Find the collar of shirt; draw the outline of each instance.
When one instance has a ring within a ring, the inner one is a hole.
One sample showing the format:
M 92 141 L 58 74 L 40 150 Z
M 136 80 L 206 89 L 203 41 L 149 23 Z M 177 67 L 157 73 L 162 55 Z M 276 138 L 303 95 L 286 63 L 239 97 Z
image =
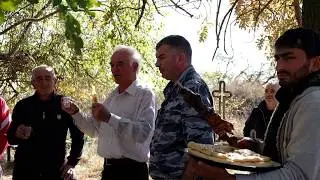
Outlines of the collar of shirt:
M 137 88 L 138 80 L 134 80 L 136 81 L 133 81 L 125 91 L 120 94 L 124 93 L 127 93 L 133 96 L 136 96 Z M 117 87 L 112 93 L 112 95 L 119 95 L 119 87 Z
M 174 93 L 173 92 L 173 91 L 179 89 L 177 88 L 176 87 L 176 86 L 174 82 L 170 81 L 165 88 L 164 91 L 163 90 L 165 96 L 167 96 L 169 94 L 176 94 Z M 177 81 L 181 82 L 183 85 L 183 82 L 186 78 L 188 74 L 195 71 L 193 66 L 191 64 L 180 76 Z M 178 93 L 177 91 L 176 93 Z
M 180 76 L 178 79 L 179 82 L 182 82 L 186 77 L 189 72 L 194 71 L 194 68 L 191 64 Z

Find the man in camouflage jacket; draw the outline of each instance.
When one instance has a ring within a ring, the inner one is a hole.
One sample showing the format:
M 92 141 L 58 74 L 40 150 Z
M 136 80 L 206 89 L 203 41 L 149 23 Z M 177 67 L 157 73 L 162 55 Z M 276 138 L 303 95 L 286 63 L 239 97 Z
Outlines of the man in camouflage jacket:
M 206 84 L 195 70 L 191 64 L 191 58 L 192 52 L 190 44 L 184 37 L 176 35 L 171 35 L 161 40 L 156 47 L 157 52 L 156 53 L 157 60 L 156 65 L 159 69 L 162 75 L 162 77 L 170 81 L 164 90 L 164 95 L 165 99 L 162 104 L 157 116 L 154 135 L 151 144 L 150 155 L 150 174 L 154 180 L 161 179 L 181 179 L 184 171 L 187 160 L 187 155 L 186 150 L 188 142 L 192 141 L 205 144 L 213 144 L 213 133 L 207 122 L 189 105 L 184 101 L 182 96 L 179 93 L 179 86 L 174 83 L 178 81 L 185 87 L 201 95 L 201 99 L 203 103 L 211 107 L 213 103 L 210 92 Z

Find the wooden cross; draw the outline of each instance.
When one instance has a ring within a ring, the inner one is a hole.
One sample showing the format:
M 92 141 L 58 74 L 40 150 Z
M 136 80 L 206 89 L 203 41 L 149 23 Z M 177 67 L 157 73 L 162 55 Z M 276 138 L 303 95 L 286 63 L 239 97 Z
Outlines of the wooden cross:
M 212 94 L 214 98 L 218 98 L 219 100 L 219 109 L 218 113 L 221 115 L 222 113 L 222 118 L 225 119 L 225 102 L 226 98 L 230 98 L 232 96 L 231 92 L 227 91 L 226 92 L 225 86 L 225 82 L 223 81 L 219 81 L 219 88 L 218 90 L 214 90 L 212 93 Z

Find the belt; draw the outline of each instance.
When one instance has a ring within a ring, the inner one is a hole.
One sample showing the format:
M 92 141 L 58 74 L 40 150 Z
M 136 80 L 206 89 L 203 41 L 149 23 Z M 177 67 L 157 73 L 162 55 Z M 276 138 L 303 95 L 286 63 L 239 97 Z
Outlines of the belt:
M 108 158 L 107 160 L 105 157 L 105 165 L 110 165 L 108 164 L 113 165 L 128 164 L 145 164 L 145 162 L 139 162 L 135 160 L 133 160 L 129 158 L 121 158 L 117 159 L 113 158 Z

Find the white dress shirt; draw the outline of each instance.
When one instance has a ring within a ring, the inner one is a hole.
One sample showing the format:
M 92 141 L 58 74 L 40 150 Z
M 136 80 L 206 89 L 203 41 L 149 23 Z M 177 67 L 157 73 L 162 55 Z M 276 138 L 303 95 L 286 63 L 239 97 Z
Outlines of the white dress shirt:
M 138 83 L 137 81 L 134 81 L 125 91 L 119 94 L 118 86 L 114 91 L 110 93 L 109 97 L 103 102 L 104 106 L 111 112 L 111 116 L 108 122 L 98 122 L 91 116 L 80 112 L 73 115 L 75 123 L 83 132 L 92 137 L 98 137 L 98 154 L 105 158 L 129 158 L 141 162 L 147 162 L 150 148 L 150 144 L 153 134 L 156 115 L 156 107 L 155 96 L 151 89 Z

